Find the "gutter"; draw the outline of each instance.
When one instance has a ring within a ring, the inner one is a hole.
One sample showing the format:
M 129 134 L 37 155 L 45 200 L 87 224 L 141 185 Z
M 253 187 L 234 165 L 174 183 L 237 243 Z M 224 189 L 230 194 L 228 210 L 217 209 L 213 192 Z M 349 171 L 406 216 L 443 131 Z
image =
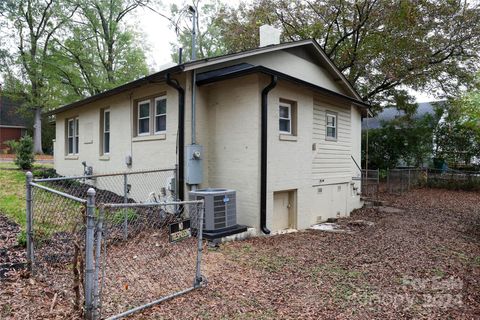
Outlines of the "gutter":
M 183 71 L 183 65 L 178 65 L 163 70 L 158 72 L 133 81 L 105 91 L 78 101 L 62 106 L 53 110 L 48 111 L 44 112 L 44 116 L 49 116 L 57 114 L 74 108 L 83 106 L 90 103 L 97 101 L 101 99 L 107 98 L 126 91 L 132 90 L 146 84 L 160 82 L 165 80 L 165 75 L 169 73 L 175 73 Z
M 213 73 L 219 70 L 215 70 L 203 73 L 197 75 L 197 85 L 200 86 L 219 81 L 236 78 L 242 76 L 255 73 L 262 73 L 268 75 L 274 76 L 278 78 L 316 91 L 329 96 L 339 98 L 354 104 L 362 109 L 365 113 L 370 106 L 369 104 L 355 98 L 327 89 L 278 71 L 259 65 L 255 66 L 246 64 L 234 66 L 230 70 L 218 75 L 214 74 Z
M 184 148 L 184 138 L 185 132 L 184 128 L 185 110 L 185 90 L 179 84 L 177 80 L 171 78 L 170 73 L 166 73 L 166 83 L 170 86 L 177 90 L 178 94 L 178 145 L 178 150 L 177 148 L 178 156 L 178 182 L 177 180 L 178 189 L 177 196 L 180 201 L 184 201 Z
M 268 94 L 276 85 L 278 79 L 276 75 L 271 75 L 271 82 L 262 90 L 261 97 L 261 161 L 260 174 L 261 178 L 260 195 L 260 228 L 264 234 L 270 234 L 270 230 L 266 227 L 267 201 L 266 202 L 267 194 L 267 144 L 268 133 L 267 129 L 268 119 Z

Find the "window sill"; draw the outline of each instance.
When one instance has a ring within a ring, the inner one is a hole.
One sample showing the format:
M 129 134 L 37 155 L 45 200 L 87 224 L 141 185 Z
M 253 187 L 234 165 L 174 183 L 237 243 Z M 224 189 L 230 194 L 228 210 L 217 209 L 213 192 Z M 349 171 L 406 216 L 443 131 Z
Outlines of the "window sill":
M 108 161 L 110 160 L 110 156 L 108 155 L 101 155 L 99 158 L 100 161 Z
M 285 134 L 280 134 L 279 136 L 279 140 L 286 141 L 297 141 L 298 139 L 298 137 L 293 135 Z
M 154 134 L 156 135 L 140 136 L 134 137 L 132 138 L 132 142 L 148 141 L 157 140 L 166 140 L 166 134 Z
M 331 137 L 326 137 L 325 140 L 327 141 L 331 141 L 335 142 L 339 139 Z
M 77 155 L 66 155 L 65 158 L 65 160 L 78 160 L 79 158 L 79 156 Z

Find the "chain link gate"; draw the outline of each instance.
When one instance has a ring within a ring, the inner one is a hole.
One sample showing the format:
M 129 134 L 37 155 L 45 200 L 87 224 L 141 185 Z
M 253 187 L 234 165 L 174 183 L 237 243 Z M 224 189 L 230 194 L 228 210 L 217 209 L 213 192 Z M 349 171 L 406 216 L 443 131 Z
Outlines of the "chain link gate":
M 26 198 L 26 228 L 27 262 L 34 279 L 47 284 L 55 293 L 60 301 L 68 301 L 72 306 L 72 313 L 76 315 L 84 314 L 84 261 L 87 208 L 87 200 L 73 196 L 67 193 L 53 189 L 43 184 L 32 182 L 33 179 L 31 173 L 27 173 Z
M 93 298 L 94 319 L 106 316 L 110 319 L 117 319 L 192 290 L 201 286 L 203 281 L 201 268 L 203 213 L 203 201 L 185 201 L 168 203 L 152 203 L 104 204 L 100 205 L 97 227 L 94 285 L 99 289 L 93 289 Z M 128 231 L 124 227 L 125 216 L 129 223 Z
M 34 278 L 45 283 L 55 291 L 55 298 L 72 306 L 72 313 L 90 319 L 108 317 L 116 319 L 202 286 L 201 266 L 202 236 L 204 207 L 202 201 L 175 202 L 173 193 L 169 196 L 165 189 L 176 189 L 171 184 L 176 171 L 169 169 L 88 176 L 33 179 L 31 173 L 27 173 L 27 195 L 26 234 L 28 264 Z

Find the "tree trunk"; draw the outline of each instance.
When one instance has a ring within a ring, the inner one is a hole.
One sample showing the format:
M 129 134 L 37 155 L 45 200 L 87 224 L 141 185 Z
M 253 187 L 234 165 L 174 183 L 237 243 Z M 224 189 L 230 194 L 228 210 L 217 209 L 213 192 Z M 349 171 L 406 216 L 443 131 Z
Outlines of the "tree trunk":
M 42 117 L 41 113 L 42 109 L 38 107 L 33 111 L 35 112 L 34 119 L 34 124 L 33 128 L 34 136 L 34 153 L 37 154 L 43 154 L 42 145 Z

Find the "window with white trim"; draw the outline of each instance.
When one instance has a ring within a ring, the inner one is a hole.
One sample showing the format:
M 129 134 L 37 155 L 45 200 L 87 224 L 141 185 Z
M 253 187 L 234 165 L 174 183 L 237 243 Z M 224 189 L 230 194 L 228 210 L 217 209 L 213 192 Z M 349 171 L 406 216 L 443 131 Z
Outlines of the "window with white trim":
M 110 152 L 110 110 L 108 109 L 104 109 L 103 111 L 102 132 L 102 154 L 107 156 Z
M 79 150 L 79 122 L 78 117 L 74 118 L 67 119 L 67 129 L 66 127 L 67 135 L 67 154 L 70 155 L 78 154 Z
M 138 121 L 137 126 L 137 134 L 140 136 L 145 135 L 149 135 L 150 133 L 150 104 L 151 104 L 150 100 L 145 100 L 138 103 L 138 112 L 137 117 Z
M 280 102 L 279 107 L 279 129 L 280 133 L 287 134 L 292 134 L 292 105 L 288 103 L 282 102 Z
M 166 129 L 167 105 L 166 104 L 167 101 L 165 96 L 161 97 L 155 98 L 155 133 L 163 133 L 167 130 Z
M 326 115 L 326 139 L 331 140 L 336 140 L 337 138 L 337 114 L 332 112 L 327 112 Z

